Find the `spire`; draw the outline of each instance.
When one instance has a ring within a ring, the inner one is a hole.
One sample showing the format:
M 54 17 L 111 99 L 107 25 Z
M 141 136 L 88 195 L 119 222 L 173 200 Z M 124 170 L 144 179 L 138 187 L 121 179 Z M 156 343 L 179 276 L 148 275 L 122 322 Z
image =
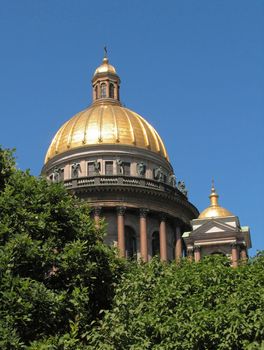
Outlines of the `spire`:
M 219 196 L 216 192 L 214 184 L 214 179 L 212 179 L 212 182 L 211 193 L 209 197 L 210 198 L 211 206 L 219 206 L 218 201 Z

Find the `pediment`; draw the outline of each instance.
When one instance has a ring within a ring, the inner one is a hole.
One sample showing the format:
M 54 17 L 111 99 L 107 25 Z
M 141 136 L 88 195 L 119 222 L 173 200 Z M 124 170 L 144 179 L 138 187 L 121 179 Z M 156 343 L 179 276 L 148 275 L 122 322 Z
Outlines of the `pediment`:
M 196 234 L 194 235 L 201 234 L 211 234 L 225 232 L 237 232 L 237 230 L 235 227 L 222 222 L 219 222 L 215 220 L 211 220 L 203 224 L 196 229 L 192 231 L 191 235 Z

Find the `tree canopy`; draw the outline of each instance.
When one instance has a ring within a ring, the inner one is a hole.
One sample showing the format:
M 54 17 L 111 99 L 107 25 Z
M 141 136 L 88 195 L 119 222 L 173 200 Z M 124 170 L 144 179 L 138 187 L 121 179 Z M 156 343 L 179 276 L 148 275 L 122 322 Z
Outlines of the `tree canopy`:
M 0 349 L 20 349 L 29 348 L 36 349 L 41 348 L 44 343 L 56 344 L 62 348 L 77 349 L 76 343 L 78 337 L 82 337 L 89 330 L 93 321 L 99 317 L 100 310 L 109 308 L 114 292 L 114 285 L 122 268 L 122 261 L 116 258 L 116 252 L 103 244 L 103 238 L 104 230 L 96 228 L 90 217 L 88 205 L 67 193 L 61 184 L 48 183 L 45 179 L 33 177 L 27 172 L 16 170 L 14 166 L 15 163 L 11 151 L 0 149 Z
M 175 263 L 165 264 L 153 259 L 150 263 L 141 265 L 137 264 L 132 265 L 130 271 L 124 274 L 123 278 L 117 289 L 112 309 L 106 312 L 104 318 L 89 336 L 90 349 L 107 350 L 120 350 L 124 349 L 143 350 L 147 349 L 156 350 L 186 350 L 221 349 L 225 350 L 256 349 L 264 348 L 264 294 L 264 255 L 261 254 L 250 263 L 235 269 L 231 267 L 228 259 L 216 256 L 205 258 L 199 263 L 191 263 L 187 260 L 178 265 Z
M 0 149 L 0 350 L 7 350 L 144 350 L 201 350 L 206 349 L 241 350 L 264 349 L 264 255 L 260 254 L 249 262 L 234 269 L 226 258 L 217 256 L 205 258 L 200 263 L 192 263 L 184 259 L 178 263 L 163 263 L 154 258 L 150 263 L 127 262 L 116 257 L 116 252 L 103 243 L 104 229 L 102 224 L 99 230 L 91 219 L 88 205 L 67 193 L 61 184 L 48 183 L 45 179 L 31 176 L 28 172 L 16 170 L 12 151 Z

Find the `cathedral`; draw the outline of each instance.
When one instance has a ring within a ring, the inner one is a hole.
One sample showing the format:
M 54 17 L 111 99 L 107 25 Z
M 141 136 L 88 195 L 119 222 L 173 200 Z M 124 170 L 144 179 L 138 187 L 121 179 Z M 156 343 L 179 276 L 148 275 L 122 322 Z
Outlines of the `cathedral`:
M 237 266 L 238 262 L 247 259 L 248 250 L 251 246 L 250 232 L 248 227 L 240 227 L 239 218 L 218 204 L 218 196 L 213 184 L 210 196 L 210 206 L 200 214 L 196 207 L 188 199 L 188 194 L 183 181 L 177 181 L 163 141 L 151 124 L 137 113 L 123 106 L 120 101 L 120 79 L 114 66 L 110 64 L 106 54 L 101 65 L 95 70 L 92 80 L 92 104 L 86 109 L 76 114 L 62 126 L 55 135 L 48 149 L 42 174 L 50 180 L 55 182 L 62 181 L 69 192 L 88 202 L 92 210 L 92 214 L 97 226 L 103 217 L 107 224 L 105 242 L 110 245 L 116 245 L 120 256 L 133 259 L 140 259 L 145 262 L 157 254 L 162 261 L 178 260 L 183 256 L 188 256 L 192 260 L 198 261 L 204 256 L 212 254 L 222 254 L 230 257 L 232 266 Z

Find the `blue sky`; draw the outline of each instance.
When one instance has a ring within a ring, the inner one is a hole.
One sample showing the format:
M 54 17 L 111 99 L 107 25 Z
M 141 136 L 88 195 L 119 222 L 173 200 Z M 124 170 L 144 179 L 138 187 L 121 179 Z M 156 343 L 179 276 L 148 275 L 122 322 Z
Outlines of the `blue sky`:
M 214 177 L 221 204 L 240 218 L 241 225 L 250 225 L 253 244 L 251 255 L 264 248 L 263 214 L 264 187 L 263 183 L 264 159 L 264 2 L 260 0 L 203 0 L 199 1 L 157 0 L 113 0 L 109 1 L 67 0 L 0 0 L 0 91 L 1 113 L 0 142 L 4 147 L 17 148 L 17 165 L 23 169 L 30 168 L 35 176 L 40 173 L 45 153 L 54 134 L 62 123 L 91 103 L 90 80 L 95 69 L 101 62 L 104 44 L 108 46 L 109 58 L 121 77 L 121 98 L 123 103 L 146 118 L 158 131 L 165 143 L 177 178 L 184 180 L 189 190 L 189 199 L 201 210 L 208 206 L 211 181 Z

